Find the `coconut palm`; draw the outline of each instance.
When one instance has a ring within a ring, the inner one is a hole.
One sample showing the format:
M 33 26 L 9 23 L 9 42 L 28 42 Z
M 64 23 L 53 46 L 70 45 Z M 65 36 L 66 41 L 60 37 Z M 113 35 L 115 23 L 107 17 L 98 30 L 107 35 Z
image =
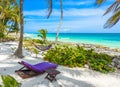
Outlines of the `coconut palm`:
M 0 20 L 1 31 L 3 31 L 3 32 L 8 30 L 5 29 L 9 28 L 10 30 L 12 26 L 15 26 L 15 22 L 16 22 L 18 26 L 19 18 L 19 14 L 18 5 L 16 4 L 13 5 L 13 4 L 12 0 L 8 1 L 10 0 L 3 0 L 5 1 L 0 1 L 0 16 L 1 22 Z
M 57 43 L 59 34 L 60 33 L 60 29 L 62 24 L 63 14 L 63 9 L 62 0 L 60 0 L 60 6 L 61 12 L 60 21 L 58 26 L 57 35 L 56 33 L 55 45 Z
M 39 32 L 38 37 L 41 37 L 43 39 L 43 43 L 47 42 L 46 41 L 47 32 L 49 32 L 45 29 L 41 29 L 37 31 Z
M 0 31 L 0 42 L 3 40 L 1 39 L 5 37 L 3 36 L 5 36 L 3 32 Z
M 0 39 L 2 42 L 2 39 L 8 35 L 9 31 L 14 29 L 15 26 L 19 24 L 19 14 L 18 5 L 16 3 L 12 3 L 15 1 L 11 0 L 0 0 Z M 19 30 L 19 27 L 18 28 Z
M 20 0 L 20 35 L 19 44 L 17 49 L 14 54 L 16 56 L 19 58 L 23 58 L 22 50 L 23 44 L 23 33 L 24 25 L 23 12 L 23 1 L 25 0 Z
M 113 10 L 114 13 L 112 17 L 110 17 L 110 20 L 109 18 L 105 25 L 105 28 L 110 27 L 111 27 L 117 23 L 119 21 L 120 17 L 120 5 L 119 7 L 120 3 L 120 0 L 116 0 L 114 4 L 109 8 L 108 9 L 104 15 L 105 15 L 111 11 Z M 22 50 L 23 36 L 23 0 L 20 0 L 20 25 L 21 25 L 20 29 L 21 27 L 20 32 L 20 39 L 18 48 L 15 53 L 15 55 L 19 57 L 23 57 L 22 54 Z M 62 21 L 63 15 L 62 0 L 60 0 L 60 4 L 61 12 L 60 22 L 58 27 L 57 36 L 56 34 L 55 44 L 57 42 L 58 36 L 59 34 Z M 53 3 L 53 0 L 48 0 L 49 4 L 48 14 L 47 18 L 49 18 L 49 17 L 52 12 L 53 5 L 52 7 Z M 100 5 L 101 4 L 106 0 L 96 0 L 96 4 Z M 4 12 L 2 10 L 0 11 L 0 15 Z M 16 2 L 16 0 L 8 0 L 11 1 Z M 1 15 L 0 19 L 2 17 Z M 5 0 L 0 0 L 3 1 Z M 1 22 L 0 25 L 1 27 Z M 1 6 L 0 8 L 1 9 Z
M 22 12 L 23 6 L 22 7 L 23 3 L 23 0 L 20 0 L 20 9 L 19 8 L 17 2 L 17 0 L 1 0 L 0 3 L 0 7 L 1 5 L 0 10 L 0 17 L 1 21 L 0 26 L 2 26 L 2 31 L 4 31 L 6 27 L 8 28 L 9 26 L 9 29 L 7 33 L 8 35 L 9 31 L 13 30 L 11 31 L 15 30 L 13 31 L 19 30 L 19 14 L 20 12 L 20 22 L 21 27 L 20 31 L 21 29 L 19 43 L 18 48 L 15 52 L 14 55 L 18 57 L 23 57 L 22 54 L 22 50 L 23 36 L 23 13 L 22 15 L 23 10 Z M 21 12 L 18 11 L 20 10 Z
M 15 53 L 13 54 L 16 56 L 20 58 L 22 58 L 23 57 L 22 52 L 23 38 L 23 31 L 24 27 L 23 22 L 23 1 L 25 0 L 20 0 L 20 38 L 18 47 Z M 53 6 L 53 1 L 51 0 L 47 0 L 49 4 L 47 5 L 49 5 L 48 9 L 48 13 L 47 18 L 49 18 L 52 12 L 52 6 L 53 8 L 52 4 Z M 57 34 L 55 42 L 56 42 L 59 34 L 61 23 L 63 16 L 62 4 L 62 0 L 60 0 L 61 5 L 60 3 L 61 9 L 61 15 L 60 24 L 59 25 Z
M 115 0 L 115 1 L 107 10 L 104 14 L 105 15 L 112 11 L 113 13 L 113 14 L 107 21 L 104 26 L 104 28 L 110 28 L 114 26 L 120 19 L 120 0 Z M 96 4 L 99 5 L 100 5 L 107 0 L 96 0 Z
M 24 21 L 23 14 L 23 4 L 24 0 L 20 0 L 20 35 L 19 44 L 17 49 L 14 54 L 16 56 L 19 58 L 22 58 L 23 56 L 22 52 L 23 40 L 23 34 L 24 28 L 24 24 L 23 19 Z M 49 5 L 48 15 L 47 17 L 48 19 L 52 11 L 52 0 L 48 0 L 50 7 Z
M 60 29 L 62 24 L 63 14 L 63 6 L 62 2 L 64 1 L 60 0 L 60 8 L 61 12 L 60 21 L 58 27 L 56 36 L 54 44 L 55 43 L 56 44 L 58 40 L 59 32 L 60 34 Z M 52 12 L 53 7 L 52 4 L 53 6 L 53 1 L 52 0 L 48 0 L 49 2 L 49 6 L 48 10 L 49 14 L 48 12 L 48 19 L 49 17 Z

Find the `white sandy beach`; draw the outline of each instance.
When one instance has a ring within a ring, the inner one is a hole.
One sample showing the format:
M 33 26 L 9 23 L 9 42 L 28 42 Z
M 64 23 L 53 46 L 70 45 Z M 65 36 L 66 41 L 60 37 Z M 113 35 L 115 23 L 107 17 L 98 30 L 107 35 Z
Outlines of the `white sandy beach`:
M 10 55 L 14 54 L 13 53 L 13 50 L 11 48 L 17 47 L 17 44 L 14 42 L 11 42 L 7 43 L 0 43 L 0 75 L 10 75 L 14 77 L 18 82 L 22 83 L 22 87 L 120 87 L 120 73 L 115 73 L 104 74 L 94 71 L 84 68 L 70 68 L 59 65 L 57 69 L 57 71 L 58 69 L 61 73 L 56 77 L 57 81 L 50 82 L 49 80 L 45 79 L 46 73 L 43 74 L 38 76 L 26 79 L 23 79 L 16 74 L 15 71 L 22 67 L 22 66 L 17 63 L 23 60 L 29 63 L 34 64 L 38 63 L 43 61 L 43 59 L 42 55 L 39 55 L 38 58 L 35 58 L 35 55 L 28 52 L 24 50 L 24 52 L 25 58 L 21 59 L 17 59 Z M 0 78 L 0 83 L 2 83 L 1 79 Z

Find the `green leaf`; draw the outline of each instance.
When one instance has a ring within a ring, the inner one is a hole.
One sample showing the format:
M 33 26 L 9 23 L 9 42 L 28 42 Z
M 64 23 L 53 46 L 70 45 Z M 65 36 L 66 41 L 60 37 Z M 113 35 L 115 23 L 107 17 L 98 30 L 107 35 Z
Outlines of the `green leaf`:
M 4 87 L 21 87 L 21 83 L 18 83 L 13 77 L 9 75 L 5 76 L 2 75 L 1 77 L 4 85 Z
M 99 5 L 100 5 L 107 0 L 96 0 L 96 4 Z

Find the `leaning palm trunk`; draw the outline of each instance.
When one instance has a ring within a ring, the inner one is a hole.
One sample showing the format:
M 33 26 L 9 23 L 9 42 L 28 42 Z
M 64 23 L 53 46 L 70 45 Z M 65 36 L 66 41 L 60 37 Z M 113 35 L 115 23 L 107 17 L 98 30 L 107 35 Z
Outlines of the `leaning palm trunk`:
M 0 16 L 0 21 L 2 18 L 3 12 L 4 12 L 2 7 L 0 7 L 1 11 Z
M 60 29 L 62 24 L 63 14 L 63 9 L 62 0 L 60 0 L 60 4 L 61 12 L 60 22 L 59 23 L 57 32 L 55 42 L 55 46 L 57 44 L 58 38 L 60 31 Z
M 57 32 L 55 40 L 55 44 L 57 44 L 58 38 L 60 31 L 60 30 L 62 23 L 62 19 L 60 17 L 60 22 L 59 23 Z
M 19 44 L 17 49 L 14 54 L 16 57 L 21 58 L 23 57 L 22 51 L 23 41 L 23 31 L 24 27 L 23 16 L 23 0 L 20 0 L 20 33 Z

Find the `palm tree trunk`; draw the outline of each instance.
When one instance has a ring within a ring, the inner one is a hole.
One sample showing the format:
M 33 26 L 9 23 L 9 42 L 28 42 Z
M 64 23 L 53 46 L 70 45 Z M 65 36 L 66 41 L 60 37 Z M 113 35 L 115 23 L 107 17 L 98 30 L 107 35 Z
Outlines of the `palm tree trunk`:
M 59 23 L 57 32 L 55 40 L 55 46 L 57 44 L 58 38 L 60 31 L 60 29 L 62 24 L 62 20 L 61 18 Z
M 116 0 L 119 2 L 120 2 L 120 0 Z
M 63 14 L 63 9 L 62 0 L 60 0 L 60 4 L 61 12 L 60 22 L 59 23 L 57 32 L 55 42 L 54 42 L 56 46 L 58 40 L 59 32 L 60 34 L 60 29 L 62 24 Z
M 9 29 L 6 34 L 7 37 L 10 32 L 10 29 Z
M 0 38 L 0 44 L 2 42 L 2 38 Z
M 22 50 L 23 42 L 23 32 L 24 28 L 23 15 L 23 1 L 25 0 L 20 0 L 20 35 L 19 44 L 17 49 L 14 54 L 15 56 L 19 58 L 23 58 Z

